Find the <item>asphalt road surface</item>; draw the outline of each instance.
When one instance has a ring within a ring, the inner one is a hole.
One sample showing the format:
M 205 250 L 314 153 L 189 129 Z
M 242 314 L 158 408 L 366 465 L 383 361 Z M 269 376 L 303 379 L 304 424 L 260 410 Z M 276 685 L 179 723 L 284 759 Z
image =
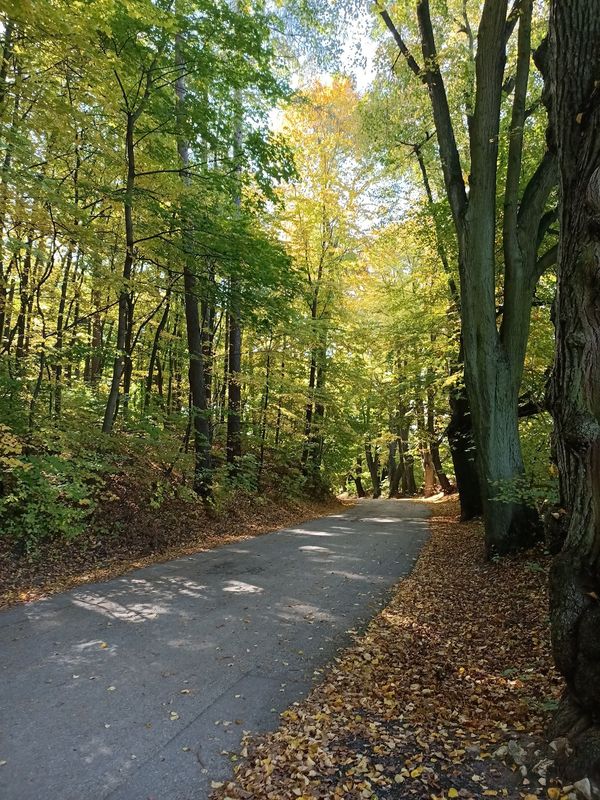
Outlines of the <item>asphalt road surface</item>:
M 348 511 L 277 532 L 133 572 L 105 583 L 93 584 L 0 613 L 0 799 L 5 800 L 199 800 L 208 797 L 211 781 L 225 779 L 232 773 L 228 752 L 238 749 L 243 731 L 265 731 L 277 727 L 279 713 L 308 692 L 318 673 L 351 639 L 350 629 L 359 628 L 383 606 L 390 586 L 410 570 L 427 535 L 427 506 L 414 501 L 366 500 Z

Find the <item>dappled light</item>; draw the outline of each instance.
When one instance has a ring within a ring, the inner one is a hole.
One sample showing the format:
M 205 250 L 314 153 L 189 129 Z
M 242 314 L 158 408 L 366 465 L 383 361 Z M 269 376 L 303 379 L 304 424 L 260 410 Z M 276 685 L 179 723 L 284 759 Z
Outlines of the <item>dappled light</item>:
M 21 0 L 0 4 L 0 673 L 0 800 L 600 800 L 600 0 L 92 0 Z
M 410 565 L 426 536 L 423 517 L 396 501 L 368 501 L 382 508 L 381 519 L 396 519 L 383 537 L 378 514 L 356 514 L 356 509 L 248 541 L 139 570 L 104 584 L 97 584 L 4 613 L 0 645 L 12 654 L 5 661 L 5 675 L 10 675 L 9 725 L 14 734 L 0 753 L 12 766 L 5 800 L 24 800 L 22 788 L 26 784 L 31 797 L 75 797 L 79 800 L 97 800 L 108 786 L 119 800 L 152 794 L 146 782 L 176 769 L 186 785 L 208 786 L 202 764 L 210 766 L 211 779 L 229 767 L 221 751 L 238 747 L 242 729 L 269 728 L 289 703 L 305 695 L 319 670 L 350 640 L 348 630 L 361 625 L 382 603 L 386 590 Z M 49 751 L 47 741 L 57 742 Z
M 261 587 L 241 581 L 236 581 L 230 580 L 225 582 L 223 589 L 224 592 L 229 592 L 237 594 L 250 594 L 259 593 L 265 591 Z

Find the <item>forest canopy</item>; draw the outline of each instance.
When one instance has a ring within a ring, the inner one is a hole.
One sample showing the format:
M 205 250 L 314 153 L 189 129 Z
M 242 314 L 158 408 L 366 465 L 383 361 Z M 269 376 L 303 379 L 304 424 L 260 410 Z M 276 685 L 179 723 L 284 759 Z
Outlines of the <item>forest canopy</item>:
M 348 5 L 343 9 L 300 3 L 116 2 L 74 3 L 14 3 L 2 15 L 0 226 L 0 400 L 3 533 L 27 551 L 48 537 L 74 537 L 107 502 L 115 475 L 125 475 L 150 505 L 175 494 L 191 504 L 197 496 L 214 509 L 239 492 L 320 495 L 339 490 L 395 496 L 453 490 L 463 471 L 463 512 L 479 512 L 471 425 L 463 378 L 459 252 L 427 91 L 397 52 L 396 23 L 412 48 L 418 35 L 412 15 L 399 3 L 394 18 Z M 543 269 L 531 293 L 532 324 L 515 396 L 519 404 L 524 470 L 494 479 L 498 496 L 539 508 L 556 494 L 549 452 L 550 417 L 541 408 L 552 348 L 550 309 L 555 284 L 552 270 Z M 441 29 L 457 18 L 462 22 L 443 41 L 439 61 L 448 79 L 448 105 L 464 170 L 469 170 L 469 126 L 473 108 L 475 7 L 460 2 L 435 8 L 434 25 Z M 540 74 L 532 68 L 521 91 L 527 101 L 520 185 L 524 187 L 544 154 L 546 121 Z M 496 263 L 495 322 L 503 328 L 506 278 L 500 254 Z M 504 135 L 498 156 L 498 206 L 511 171 L 511 154 Z M 511 77 L 503 88 L 501 125 L 508 126 L 516 89 Z M 544 14 L 536 8 L 530 31 L 532 49 L 545 35 Z M 553 216 L 537 247 L 540 258 L 554 246 Z M 518 69 L 519 47 L 510 37 L 507 70 Z

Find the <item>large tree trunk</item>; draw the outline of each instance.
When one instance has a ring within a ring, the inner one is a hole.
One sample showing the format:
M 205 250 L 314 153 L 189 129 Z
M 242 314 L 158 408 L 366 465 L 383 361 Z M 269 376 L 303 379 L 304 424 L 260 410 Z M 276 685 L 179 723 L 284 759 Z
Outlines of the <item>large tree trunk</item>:
M 447 432 L 447 436 L 454 468 L 455 477 L 459 494 L 462 521 L 467 521 L 482 515 L 483 511 L 482 496 L 475 460 L 475 447 L 473 436 L 470 410 L 465 388 L 461 385 L 451 389 L 450 396 L 451 417 Z
M 403 456 L 399 440 L 394 440 L 388 444 L 389 452 L 388 464 L 389 468 L 389 487 L 388 498 L 394 498 L 399 497 L 400 483 L 404 468 Z M 398 459 L 395 458 L 398 453 Z
M 353 477 L 356 489 L 357 495 L 360 498 L 364 498 L 366 495 L 363 485 L 362 480 L 362 456 L 358 455 L 356 462 L 355 471 Z
M 365 452 L 366 460 L 372 483 L 372 495 L 374 499 L 378 499 L 381 495 L 381 483 L 379 471 L 379 455 L 377 446 L 374 447 L 374 454 L 372 448 L 371 443 L 367 442 L 365 444 Z
M 555 425 L 556 455 L 560 479 L 560 519 L 566 535 L 562 550 L 553 563 L 550 584 L 552 642 L 555 661 L 566 681 L 566 693 L 552 727 L 552 736 L 563 735 L 570 737 L 574 753 L 564 766 L 569 777 L 580 778 L 586 775 L 600 783 L 600 300 L 600 53 L 600 0 L 554 0 L 551 11 L 550 44 L 551 134 L 555 136 L 560 174 L 560 238 L 558 262 L 558 287 L 555 311 L 556 349 L 550 399 Z
M 504 553 L 530 544 L 538 532 L 535 515 L 524 503 L 507 499 L 506 489 L 514 488 L 524 472 L 519 440 L 517 404 L 527 342 L 533 291 L 539 277 L 537 251 L 545 203 L 555 180 L 555 160 L 547 153 L 523 188 L 522 159 L 530 65 L 532 0 L 524 0 L 507 19 L 508 0 L 487 0 L 482 4 L 475 62 L 475 93 L 473 113 L 469 116 L 469 192 L 467 188 L 435 40 L 428 0 L 417 0 L 417 10 L 423 63 L 420 67 L 385 9 L 379 11 L 411 70 L 426 85 L 431 102 L 446 192 L 457 236 L 459 256 L 461 321 L 464 347 L 465 375 L 477 452 L 477 465 L 483 500 L 487 553 Z M 504 255 L 504 309 L 500 331 L 496 319 L 498 217 L 497 210 L 499 137 L 507 43 L 518 22 L 519 30 L 515 84 L 507 159 L 502 236 Z

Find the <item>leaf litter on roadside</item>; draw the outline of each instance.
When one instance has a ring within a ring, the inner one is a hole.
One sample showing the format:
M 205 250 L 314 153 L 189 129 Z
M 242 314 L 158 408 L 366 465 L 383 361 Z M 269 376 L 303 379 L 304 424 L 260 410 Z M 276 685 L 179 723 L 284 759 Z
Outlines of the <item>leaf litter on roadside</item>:
M 312 800 L 319 798 L 370 800 L 377 798 L 512 798 L 553 797 L 546 784 L 513 763 L 511 769 L 494 754 L 506 742 L 526 736 L 530 742 L 540 736 L 560 683 L 553 669 L 548 636 L 546 577 L 549 560 L 542 550 L 494 563 L 485 562 L 481 523 L 459 524 L 456 500 L 432 505 L 431 535 L 411 575 L 397 585 L 391 601 L 349 649 L 324 674 L 323 682 L 303 701 L 283 712 L 279 729 L 266 735 L 247 737 L 232 781 L 226 782 L 212 795 L 217 800 Z

